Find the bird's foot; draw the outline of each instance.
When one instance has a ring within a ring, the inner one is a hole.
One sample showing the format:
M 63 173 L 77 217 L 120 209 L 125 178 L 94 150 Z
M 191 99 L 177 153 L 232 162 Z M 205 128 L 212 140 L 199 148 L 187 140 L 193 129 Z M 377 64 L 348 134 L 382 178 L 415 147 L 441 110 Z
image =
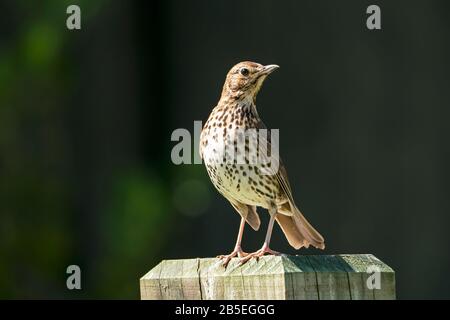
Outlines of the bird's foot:
M 255 252 L 247 254 L 246 256 L 240 259 L 240 265 L 244 264 L 250 260 L 250 259 L 254 258 L 257 260 L 261 257 L 265 255 L 266 254 L 273 255 L 277 256 L 282 254 L 269 248 L 270 247 L 266 244 L 264 244 L 262 248 Z
M 228 264 L 231 260 L 234 257 L 238 256 L 239 258 L 243 258 L 247 256 L 248 254 L 241 249 L 241 247 L 235 247 L 233 251 L 229 254 L 227 255 L 220 255 L 216 257 L 222 260 L 222 265 L 226 268 Z

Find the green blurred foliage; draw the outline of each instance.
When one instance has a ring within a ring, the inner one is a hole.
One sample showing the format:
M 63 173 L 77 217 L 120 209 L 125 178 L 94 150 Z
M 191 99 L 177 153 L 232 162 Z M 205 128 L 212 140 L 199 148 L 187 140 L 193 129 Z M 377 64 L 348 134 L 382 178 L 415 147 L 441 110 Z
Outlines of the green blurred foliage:
M 15 28 L 15 35 L 0 46 L 0 239 L 0 298 L 59 297 L 70 296 L 65 287 L 65 268 L 72 263 L 77 263 L 77 253 L 84 250 L 77 247 L 76 240 L 84 231 L 73 227 L 74 211 L 70 199 L 73 189 L 66 173 L 70 155 L 67 146 L 67 131 L 62 125 L 66 110 L 65 105 L 74 79 L 67 49 L 70 34 L 65 27 L 65 8 L 70 4 L 82 5 L 83 24 L 87 22 L 105 5 L 107 1 L 15 1 L 10 7 L 20 22 Z M 106 221 L 102 227 L 105 251 L 98 258 L 98 269 L 110 272 L 99 272 L 85 297 L 92 297 L 97 293 L 102 293 L 104 297 L 137 297 L 136 280 L 142 271 L 142 256 L 152 255 L 162 247 L 156 236 L 164 224 L 163 212 L 167 212 L 167 195 L 161 183 L 137 172 L 129 174 L 122 173 L 111 189 L 113 202 L 104 206 L 109 208 L 105 213 Z
M 60 67 L 63 60 L 62 51 L 64 40 L 61 28 L 57 28 L 61 15 L 54 12 L 54 2 L 50 1 L 40 2 L 37 8 L 30 8 L 31 1 L 17 1 L 14 13 L 18 14 L 23 22 L 18 25 L 15 36 L 2 46 L 0 57 L 0 168 L 1 172 L 0 189 L 0 208 L 2 219 L 0 237 L 0 249 L 2 253 L 0 268 L 9 277 L 1 277 L 0 293 L 1 297 L 34 297 L 38 292 L 51 297 L 57 292 L 58 273 L 70 254 L 71 238 L 67 236 L 70 230 L 67 212 L 67 197 L 68 187 L 61 174 L 58 164 L 63 163 L 66 156 L 60 134 L 60 128 L 54 120 L 61 117 L 61 97 L 68 86 L 59 76 L 63 71 Z M 30 17 L 28 9 L 38 9 L 43 15 Z
M 105 218 L 106 223 L 101 227 L 102 239 L 106 246 L 96 270 L 96 275 L 99 287 L 99 296 L 113 298 L 120 298 L 129 297 L 138 298 L 137 281 L 143 274 L 143 267 L 148 267 L 148 258 L 157 256 L 163 249 L 166 240 L 164 236 L 169 225 L 171 217 L 167 189 L 164 182 L 155 174 L 148 173 L 141 170 L 121 174 L 113 183 L 112 196 Z

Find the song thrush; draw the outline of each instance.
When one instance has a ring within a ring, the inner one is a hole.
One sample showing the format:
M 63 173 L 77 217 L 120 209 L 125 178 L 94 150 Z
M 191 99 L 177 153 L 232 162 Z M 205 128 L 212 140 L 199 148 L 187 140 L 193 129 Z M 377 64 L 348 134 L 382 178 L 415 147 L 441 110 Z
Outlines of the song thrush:
M 263 139 L 258 135 L 258 140 L 250 139 L 245 135 L 245 153 L 243 162 L 237 161 L 236 156 L 240 154 L 238 147 L 240 133 L 260 130 L 266 128 L 260 118 L 255 105 L 256 97 L 266 77 L 276 69 L 277 65 L 263 65 L 252 62 L 241 62 L 233 67 L 227 74 L 221 97 L 216 107 L 212 111 L 202 130 L 200 140 L 200 155 L 205 163 L 209 177 L 216 188 L 231 204 L 241 216 L 241 221 L 235 249 L 230 254 L 220 256 L 225 266 L 236 255 L 241 258 L 240 262 L 244 263 L 253 257 L 257 258 L 267 254 L 279 255 L 269 247 L 274 221 L 277 221 L 291 246 L 297 249 L 311 245 L 317 248 L 324 249 L 324 239 L 308 222 L 299 210 L 294 202 L 286 171 L 280 159 L 271 174 L 263 170 L 268 168 L 267 161 L 256 160 L 250 156 L 249 150 L 255 147 L 254 143 L 257 142 L 258 156 L 263 154 L 263 159 L 267 160 L 268 155 L 260 150 L 272 150 L 271 138 Z M 265 240 L 261 249 L 252 253 L 246 253 L 242 251 L 241 242 L 246 221 L 255 230 L 259 230 L 260 220 L 255 207 L 261 207 L 267 209 L 270 215 L 270 219 Z M 234 153 L 235 158 L 230 160 L 230 153 Z

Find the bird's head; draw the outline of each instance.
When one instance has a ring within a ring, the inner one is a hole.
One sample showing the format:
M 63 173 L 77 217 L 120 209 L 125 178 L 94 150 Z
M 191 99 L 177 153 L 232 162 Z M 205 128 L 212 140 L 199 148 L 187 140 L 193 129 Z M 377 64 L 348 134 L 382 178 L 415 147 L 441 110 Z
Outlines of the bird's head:
M 232 67 L 230 71 L 228 72 L 222 93 L 222 97 L 233 97 L 237 99 L 252 98 L 254 101 L 266 77 L 280 66 L 276 65 L 263 65 L 253 62 L 245 61 L 247 62 L 241 62 Z

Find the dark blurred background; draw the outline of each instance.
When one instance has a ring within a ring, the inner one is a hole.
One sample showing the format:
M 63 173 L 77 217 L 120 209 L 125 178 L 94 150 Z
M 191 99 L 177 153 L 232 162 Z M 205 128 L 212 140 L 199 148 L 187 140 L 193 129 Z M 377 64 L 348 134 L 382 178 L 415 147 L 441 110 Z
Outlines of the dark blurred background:
M 280 129 L 281 154 L 290 174 L 294 195 L 302 211 L 326 238 L 326 254 L 347 253 L 372 253 L 396 270 L 398 298 L 450 298 L 450 260 L 449 139 L 450 99 L 449 87 L 450 26 L 448 1 L 317 1 L 311 0 L 293 1 L 127 1 L 123 0 L 59 1 L 0 0 L 0 42 L 0 298 L 139 298 L 139 278 L 163 259 L 205 257 L 229 252 L 233 248 L 240 218 L 213 187 L 202 165 L 173 165 L 170 158 L 172 130 L 183 127 L 193 132 L 193 120 L 205 120 L 219 98 L 226 71 L 243 59 L 282 66 L 266 82 L 258 98 L 258 110 L 268 127 Z M 263 227 L 257 234 L 248 228 L 244 236 L 244 250 L 258 249 L 264 238 L 268 215 L 263 212 Z M 79 3 L 82 13 L 82 30 L 70 32 L 66 27 L 67 5 Z M 382 31 L 369 31 L 366 27 L 366 7 L 378 3 L 382 12 Z M 66 287 L 66 268 L 73 263 L 82 269 L 82 291 L 69 291 Z M 312 249 L 294 251 L 276 226 L 272 248 L 288 253 L 314 254 L 323 253 Z

